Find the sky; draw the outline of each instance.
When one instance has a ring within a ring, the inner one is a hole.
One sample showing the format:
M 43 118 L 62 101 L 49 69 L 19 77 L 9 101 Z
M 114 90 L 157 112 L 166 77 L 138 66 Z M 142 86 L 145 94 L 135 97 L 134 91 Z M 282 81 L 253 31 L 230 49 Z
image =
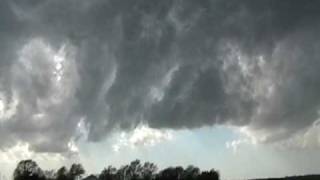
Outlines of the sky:
M 216 168 L 224 179 L 232 179 L 320 173 L 320 159 L 320 52 L 319 32 L 320 28 L 320 1 L 282 0 L 228 0 L 56 0 L 0 0 L 0 176 L 10 176 L 19 160 L 33 158 L 44 169 L 56 168 L 78 162 L 83 164 L 88 173 L 97 173 L 110 164 L 118 167 L 135 159 L 154 162 L 161 168 L 178 165 L 186 166 L 192 164 L 204 169 Z

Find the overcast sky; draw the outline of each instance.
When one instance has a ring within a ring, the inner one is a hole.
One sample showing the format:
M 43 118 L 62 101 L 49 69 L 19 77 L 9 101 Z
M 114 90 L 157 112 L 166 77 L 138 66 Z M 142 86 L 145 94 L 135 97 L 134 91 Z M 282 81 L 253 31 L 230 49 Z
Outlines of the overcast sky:
M 205 169 L 214 168 L 219 170 L 223 178 L 237 178 L 279 176 L 314 173 L 320 173 L 320 35 L 320 1 L 284 0 L 85 0 L 0 0 L 0 173 L 9 176 L 19 159 L 34 158 L 44 168 L 56 168 L 76 162 L 82 162 L 90 174 L 99 172 L 110 163 L 117 166 L 138 158 L 155 162 L 161 167 L 193 164 Z

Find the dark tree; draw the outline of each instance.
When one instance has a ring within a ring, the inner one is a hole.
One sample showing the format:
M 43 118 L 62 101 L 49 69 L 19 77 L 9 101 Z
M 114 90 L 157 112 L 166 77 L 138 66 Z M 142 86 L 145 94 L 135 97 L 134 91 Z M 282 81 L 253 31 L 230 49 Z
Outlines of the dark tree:
M 64 167 L 62 167 L 57 171 L 56 175 L 56 179 L 59 180 L 67 180 L 68 178 L 68 172 L 67 168 L 63 166 Z
M 69 172 L 69 178 L 72 180 L 76 180 L 81 179 L 81 177 L 85 172 L 85 171 L 82 165 L 80 164 L 72 164 L 70 169 Z
M 117 169 L 111 166 L 108 166 L 108 168 L 104 169 L 100 174 L 98 178 L 100 180 L 112 180 L 116 179 Z
M 94 175 L 92 174 L 82 179 L 82 175 L 86 172 L 81 164 L 72 164 L 69 170 L 64 166 L 59 169 L 55 172 L 54 170 L 48 171 L 43 171 L 38 167 L 37 163 L 31 160 L 25 160 L 20 162 L 19 163 L 14 172 L 14 180 L 219 180 L 219 173 L 213 169 L 209 171 L 203 171 L 201 172 L 199 168 L 191 165 L 185 169 L 181 166 L 173 167 L 169 167 L 157 172 L 157 167 L 154 163 L 146 162 L 143 164 L 138 160 L 132 161 L 130 164 L 122 166 L 121 168 L 117 169 L 115 167 L 109 166 L 107 168 L 103 169 L 101 173 Z
M 140 160 L 134 160 L 136 161 L 132 161 L 129 166 L 128 169 L 129 176 L 131 180 L 137 180 L 142 179 L 142 170 L 143 172 L 142 166 L 140 162 Z
M 198 179 L 201 180 L 219 180 L 219 173 L 213 169 L 209 171 L 203 171 L 199 177 Z
M 183 172 L 184 171 L 182 167 L 178 166 L 179 167 L 170 167 L 163 170 L 158 174 L 157 179 L 158 180 L 180 180 L 182 178 Z
M 140 162 L 140 160 L 134 160 L 136 161 L 133 161 L 128 165 L 123 166 L 118 170 L 117 174 L 117 178 L 127 180 L 137 180 L 142 179 L 142 166 Z
M 145 162 L 142 168 L 142 179 L 145 180 L 150 180 L 154 179 L 156 171 L 157 171 L 157 167 L 154 163 L 146 162 Z
M 24 160 L 19 162 L 15 170 L 14 171 L 14 176 L 13 174 L 14 180 L 45 180 L 45 177 L 43 172 L 40 168 L 35 161 L 29 160 Z
M 55 176 L 57 175 L 55 171 L 53 170 L 46 170 L 43 172 L 46 179 L 47 180 L 54 180 L 58 177 Z
M 197 167 L 190 165 L 184 170 L 182 178 L 184 180 L 192 180 L 197 179 L 200 174 L 200 169 Z

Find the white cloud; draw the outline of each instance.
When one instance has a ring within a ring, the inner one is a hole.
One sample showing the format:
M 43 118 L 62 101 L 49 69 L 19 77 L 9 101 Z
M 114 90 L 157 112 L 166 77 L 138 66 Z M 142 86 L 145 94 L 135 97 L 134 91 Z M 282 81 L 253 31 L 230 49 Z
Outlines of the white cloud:
M 229 128 L 236 134 L 238 138 L 233 140 L 229 141 L 226 142 L 225 145 L 227 149 L 230 149 L 234 152 L 232 153 L 237 153 L 237 152 L 241 145 L 249 144 L 250 145 L 256 145 L 258 140 L 256 136 L 254 136 L 247 126 L 240 127 L 232 126 L 227 127 Z
M 125 147 L 133 148 L 137 147 L 146 146 L 153 146 L 157 144 L 162 142 L 171 140 L 173 138 L 172 135 L 171 131 L 167 130 L 164 130 L 154 129 L 144 125 L 140 125 L 131 132 L 121 132 L 118 138 L 118 142 L 116 143 L 112 146 L 114 151 L 116 151 L 116 152 Z

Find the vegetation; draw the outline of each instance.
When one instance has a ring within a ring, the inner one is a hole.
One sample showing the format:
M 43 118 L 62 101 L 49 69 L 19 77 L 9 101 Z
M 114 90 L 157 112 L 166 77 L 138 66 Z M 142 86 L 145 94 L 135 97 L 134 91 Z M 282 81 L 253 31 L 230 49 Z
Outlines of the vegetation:
M 154 163 L 146 162 L 142 164 L 139 159 L 131 162 L 131 163 L 122 166 L 118 169 L 112 166 L 109 166 L 103 169 L 100 174 L 85 175 L 85 170 L 81 164 L 72 164 L 70 169 L 63 166 L 57 170 L 44 171 L 39 167 L 35 161 L 31 160 L 24 160 L 19 162 L 14 172 L 13 177 L 14 180 L 219 180 L 219 173 L 213 169 L 209 171 L 202 171 L 197 167 L 190 165 L 186 168 L 180 166 L 174 167 L 169 167 L 159 171 L 157 167 Z M 254 179 L 257 180 L 320 180 L 320 175 L 306 175 L 304 176 L 295 176 L 279 178 Z
M 118 169 L 112 166 L 108 166 L 107 168 L 103 169 L 101 173 L 96 175 L 91 175 L 84 177 L 85 170 L 81 164 L 72 164 L 69 170 L 65 167 L 62 167 L 56 171 L 53 170 L 49 171 L 44 171 L 39 167 L 35 161 L 31 160 L 24 160 L 19 162 L 14 172 L 13 176 L 14 180 L 219 180 L 219 173 L 213 169 L 209 171 L 202 171 L 197 167 L 191 165 L 184 169 L 184 168 L 180 166 L 174 167 L 169 167 L 159 171 L 157 167 L 154 163 L 146 162 L 142 164 L 139 160 L 132 161 L 130 164 L 122 166 Z

